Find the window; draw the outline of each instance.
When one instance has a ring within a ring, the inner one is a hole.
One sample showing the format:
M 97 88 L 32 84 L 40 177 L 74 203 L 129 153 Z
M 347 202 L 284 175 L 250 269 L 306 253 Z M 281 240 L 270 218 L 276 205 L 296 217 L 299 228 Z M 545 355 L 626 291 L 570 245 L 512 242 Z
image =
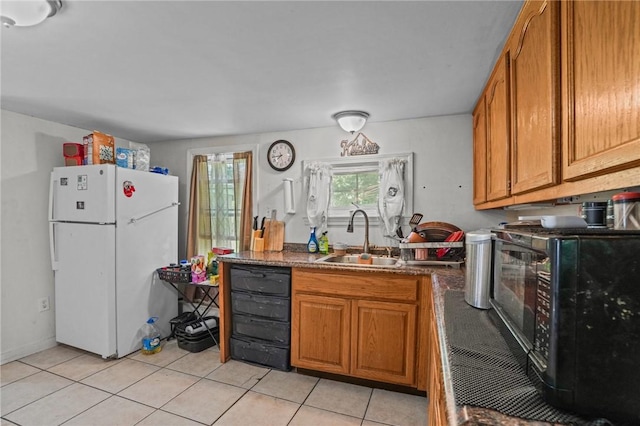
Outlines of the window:
M 233 163 L 233 153 L 223 153 L 225 154 L 208 155 L 207 169 L 209 177 L 209 184 L 207 189 L 209 193 L 209 206 L 202 206 L 204 214 L 200 217 L 207 218 L 211 221 L 210 226 L 202 227 L 199 233 L 201 238 L 211 239 L 213 246 L 237 248 L 237 230 L 239 226 L 235 209 L 236 204 Z
M 375 206 L 378 194 L 379 177 L 377 172 L 369 171 L 359 172 L 355 171 L 351 172 L 337 173 L 333 175 L 331 190 L 331 208 L 335 209 L 348 208 L 352 208 L 354 204 L 363 207 L 370 207 Z
M 328 215 L 328 223 L 337 225 L 346 224 L 351 214 L 355 209 L 360 208 L 366 211 L 372 224 L 378 223 L 378 199 L 380 180 L 380 161 L 395 158 L 405 159 L 405 203 L 403 215 L 408 217 L 413 209 L 413 180 L 412 153 L 406 154 L 361 156 L 302 162 L 305 170 L 314 163 L 323 163 L 329 166 L 331 178 Z M 302 199 L 306 199 L 306 192 Z
M 237 251 L 244 250 L 250 240 L 251 224 L 251 213 L 254 209 L 252 191 L 255 175 L 252 171 L 253 159 L 257 146 L 243 146 L 241 147 L 220 147 L 189 150 L 187 157 L 187 169 L 191 179 L 188 203 L 187 257 L 197 254 L 205 254 L 213 247 L 230 247 Z

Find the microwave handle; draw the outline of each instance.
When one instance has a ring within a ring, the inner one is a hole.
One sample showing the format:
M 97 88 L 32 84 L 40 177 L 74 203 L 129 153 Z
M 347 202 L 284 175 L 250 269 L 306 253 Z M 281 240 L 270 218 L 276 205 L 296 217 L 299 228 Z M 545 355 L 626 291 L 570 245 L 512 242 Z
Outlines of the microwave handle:
M 494 237 L 494 245 L 498 242 L 502 242 L 503 244 L 507 244 L 511 245 L 531 251 L 537 253 L 547 256 L 547 254 L 545 251 L 536 249 L 530 245 L 523 244 L 518 242 L 511 241 L 496 237 L 495 239 Z

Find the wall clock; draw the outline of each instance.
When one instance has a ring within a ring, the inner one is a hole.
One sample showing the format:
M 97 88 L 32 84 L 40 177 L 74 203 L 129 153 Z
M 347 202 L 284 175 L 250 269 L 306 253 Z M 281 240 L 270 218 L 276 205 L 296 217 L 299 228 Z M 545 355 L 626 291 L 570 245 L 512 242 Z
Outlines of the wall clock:
M 277 171 L 284 171 L 290 168 L 293 164 L 295 160 L 295 150 L 292 144 L 285 140 L 277 140 L 271 144 L 268 150 L 267 159 L 270 166 Z

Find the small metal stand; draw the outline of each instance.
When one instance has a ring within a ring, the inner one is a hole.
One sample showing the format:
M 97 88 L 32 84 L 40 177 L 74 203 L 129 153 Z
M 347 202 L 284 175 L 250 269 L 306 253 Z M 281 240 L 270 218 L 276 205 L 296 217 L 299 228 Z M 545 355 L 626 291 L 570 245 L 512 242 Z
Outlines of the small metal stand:
M 207 282 L 199 283 L 180 283 L 164 280 L 162 280 L 168 283 L 173 287 L 174 287 L 184 300 L 188 301 L 192 308 L 197 320 L 202 321 L 209 334 L 217 346 L 219 347 L 219 343 L 215 336 L 213 331 L 209 328 L 204 320 L 204 316 L 200 312 L 200 308 L 208 298 L 208 302 L 204 311 L 205 313 L 214 305 L 219 308 L 217 301 L 219 294 L 216 290 L 215 296 L 211 296 L 211 290 L 220 288 L 218 284 L 212 285 Z M 204 292 L 204 295 L 197 304 L 190 300 L 185 296 L 185 292 L 181 289 L 181 285 L 185 286 L 196 286 Z

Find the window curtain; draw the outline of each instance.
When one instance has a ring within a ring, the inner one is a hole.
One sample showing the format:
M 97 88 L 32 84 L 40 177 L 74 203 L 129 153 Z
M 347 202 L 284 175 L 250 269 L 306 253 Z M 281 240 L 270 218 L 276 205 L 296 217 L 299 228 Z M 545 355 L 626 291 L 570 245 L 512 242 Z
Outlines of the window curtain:
M 213 247 L 210 208 L 210 187 L 208 167 L 208 156 L 204 155 L 196 155 L 193 159 L 193 163 L 190 188 L 187 240 L 187 247 L 186 254 L 188 259 L 198 254 L 206 254 Z
M 208 156 L 204 155 L 196 155 L 193 159 L 192 174 L 191 176 L 188 221 L 187 240 L 187 259 L 191 258 L 195 255 L 207 252 L 212 246 L 212 240 L 210 206 L 210 187 L 208 167 Z M 184 293 L 185 298 L 190 301 L 194 300 L 196 296 L 196 286 L 186 286 Z M 207 251 L 203 251 L 206 246 Z
M 383 235 L 387 237 L 395 237 L 396 231 L 400 225 L 405 201 L 404 198 L 405 191 L 404 186 L 404 172 L 405 160 L 396 158 L 379 161 L 380 176 L 380 180 L 378 202 L 378 209 L 381 220 L 383 224 Z
M 309 164 L 305 171 L 307 183 L 307 216 L 310 227 L 316 227 L 318 231 L 326 225 L 328 217 L 328 210 L 330 198 L 331 180 L 330 166 L 326 163 L 314 162 Z
M 233 160 L 233 167 L 235 199 L 236 206 L 235 210 L 236 216 L 236 222 L 239 226 L 237 232 L 238 237 L 237 242 L 238 246 L 236 250 L 243 251 L 250 249 L 252 225 L 251 221 L 252 217 L 252 207 L 253 203 L 252 192 L 252 152 L 235 153 Z
M 251 231 L 252 193 L 252 152 L 242 152 L 240 153 L 208 155 L 194 155 L 191 179 L 187 236 L 187 259 L 197 255 L 205 255 L 214 247 L 229 247 L 237 251 L 248 250 Z M 185 292 L 186 299 L 193 300 L 195 287 L 189 285 Z

